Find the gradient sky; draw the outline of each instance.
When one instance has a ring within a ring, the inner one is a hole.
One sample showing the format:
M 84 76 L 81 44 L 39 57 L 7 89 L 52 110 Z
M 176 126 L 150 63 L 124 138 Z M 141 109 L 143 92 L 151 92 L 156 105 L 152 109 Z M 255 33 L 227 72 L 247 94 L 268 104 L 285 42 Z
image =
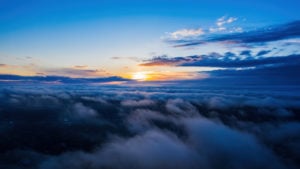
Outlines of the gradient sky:
M 139 1 L 107 0 L 96 1 L 76 0 L 0 0 L 0 74 L 31 75 L 54 75 L 76 77 L 95 77 L 118 76 L 128 78 L 139 77 L 139 74 L 147 75 L 147 80 L 201 79 L 208 76 L 203 71 L 224 69 L 228 68 L 214 64 L 201 66 L 188 62 L 189 66 L 184 65 L 187 61 L 169 63 L 172 59 L 180 57 L 184 58 L 197 55 L 202 57 L 217 53 L 224 59 L 226 51 L 236 54 L 235 58 L 240 59 L 243 51 L 250 50 L 255 59 L 277 56 L 287 56 L 299 54 L 299 34 L 286 35 L 282 38 L 252 43 L 247 42 L 236 45 L 228 45 L 228 42 L 240 42 L 242 39 L 226 39 L 226 43 L 213 37 L 236 34 L 243 38 L 245 33 L 278 25 L 283 25 L 299 20 L 300 16 L 299 10 L 300 0 L 257 0 L 245 1 L 223 0 L 205 0 L 201 1 L 183 0 L 174 0 L 170 1 L 164 0 Z M 158 63 L 159 58 L 164 58 L 162 64 L 151 66 L 146 63 Z M 201 45 L 189 45 L 198 42 L 201 38 Z M 283 48 L 279 48 L 283 45 L 287 45 Z

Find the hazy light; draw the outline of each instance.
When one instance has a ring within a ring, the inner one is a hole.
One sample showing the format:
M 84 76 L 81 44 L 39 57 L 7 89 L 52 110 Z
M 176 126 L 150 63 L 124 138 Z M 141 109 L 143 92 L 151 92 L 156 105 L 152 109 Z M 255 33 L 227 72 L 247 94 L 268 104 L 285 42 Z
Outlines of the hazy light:
M 147 80 L 148 77 L 147 72 L 137 72 L 132 74 L 132 79 L 135 80 L 139 81 L 143 81 Z

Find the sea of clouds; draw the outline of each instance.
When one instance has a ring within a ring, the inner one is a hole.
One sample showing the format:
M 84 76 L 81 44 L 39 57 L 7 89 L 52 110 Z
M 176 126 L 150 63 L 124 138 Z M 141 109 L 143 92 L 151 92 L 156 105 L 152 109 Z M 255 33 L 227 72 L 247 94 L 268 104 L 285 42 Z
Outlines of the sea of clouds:
M 0 92 L 0 168 L 11 169 L 114 169 L 237 169 L 295 169 L 300 167 L 300 88 L 288 86 L 260 87 L 174 87 L 161 87 L 157 86 L 147 87 L 104 86 L 64 85 L 5 85 L 1 84 Z

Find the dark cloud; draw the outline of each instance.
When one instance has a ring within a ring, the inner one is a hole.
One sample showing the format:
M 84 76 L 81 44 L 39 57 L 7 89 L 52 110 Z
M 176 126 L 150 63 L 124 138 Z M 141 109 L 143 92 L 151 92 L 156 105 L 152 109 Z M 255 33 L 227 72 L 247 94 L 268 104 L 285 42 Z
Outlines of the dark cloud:
M 261 66 L 272 65 L 281 65 L 281 64 L 285 65 L 292 64 L 300 62 L 300 56 L 298 55 L 283 56 L 263 57 L 254 57 L 250 56 L 245 58 L 238 56 L 237 57 L 234 53 L 228 52 L 223 55 L 216 53 L 212 53 L 208 55 L 200 55 L 181 57 L 176 57 L 170 58 L 166 56 L 160 57 L 155 57 L 152 59 L 147 61 L 141 66 L 159 66 L 163 65 L 176 66 L 191 66 L 210 67 L 233 68 L 257 67 Z M 266 54 L 271 51 L 260 51 L 256 56 L 261 56 Z M 247 55 L 251 53 L 247 51 L 243 51 L 242 54 Z
M 233 68 L 254 67 L 264 66 L 268 65 L 293 64 L 296 62 L 300 62 L 300 56 L 298 55 L 291 55 L 289 56 L 268 57 L 260 58 L 250 57 L 243 59 L 241 59 L 237 57 L 231 57 L 233 58 L 227 57 L 218 57 L 220 58 L 214 57 L 204 57 L 203 59 L 199 59 L 198 61 L 189 62 L 181 64 L 181 66 L 193 66 L 212 67 Z
M 261 50 L 263 51 L 259 51 L 256 56 L 262 56 L 267 54 L 271 52 L 271 50 Z
M 80 84 L 89 83 L 101 83 L 119 81 L 128 81 L 130 80 L 119 77 L 115 76 L 110 77 L 94 78 L 75 78 L 60 76 L 27 76 L 9 75 L 0 75 L 0 81 L 6 81 L 8 80 L 18 82 L 37 83 L 44 83 L 42 82 L 48 83 L 52 83 L 50 82 L 57 83 L 76 83 Z
M 300 70 L 300 64 L 299 60 L 290 58 L 290 61 L 275 65 L 268 66 L 252 69 L 236 70 L 232 69 L 222 70 L 218 70 L 209 72 L 210 75 L 210 79 L 203 80 L 208 83 L 215 84 L 246 84 L 259 85 L 263 84 L 268 85 L 279 85 L 277 84 L 286 85 L 299 85 L 300 81 L 297 77 Z
M 241 51 L 240 54 L 241 56 L 245 55 L 246 56 L 251 56 L 251 50 L 243 50 L 245 51 Z
M 187 62 L 188 61 L 192 58 L 194 58 L 192 57 L 198 58 L 198 56 L 182 57 L 175 57 L 171 58 L 165 55 L 161 56 L 157 56 L 152 58 L 152 59 L 144 61 L 146 62 L 139 65 L 142 66 L 175 66 L 181 63 Z
M 0 167 L 10 169 L 22 168 L 27 169 L 55 169 L 70 168 L 79 169 L 86 168 L 90 169 L 107 168 L 133 168 L 160 169 L 179 168 L 234 169 L 247 168 L 251 169 L 260 168 L 272 169 L 299 168 L 299 157 L 300 101 L 300 87 L 276 86 L 265 86 L 215 87 L 211 86 L 191 87 L 168 86 L 154 87 L 97 86 L 81 85 L 32 85 L 6 84 L 0 86 L 0 133 Z
M 246 44 L 261 43 L 270 42 L 287 39 L 300 37 L 300 21 L 294 21 L 289 23 L 273 26 L 262 28 L 252 31 L 247 31 L 239 33 L 235 33 L 216 35 L 209 36 L 203 37 L 200 36 L 198 39 L 188 40 L 190 39 L 174 40 L 170 40 L 169 42 L 177 44 L 176 45 L 176 47 L 192 46 L 204 44 L 210 42 L 226 42 L 235 43 Z

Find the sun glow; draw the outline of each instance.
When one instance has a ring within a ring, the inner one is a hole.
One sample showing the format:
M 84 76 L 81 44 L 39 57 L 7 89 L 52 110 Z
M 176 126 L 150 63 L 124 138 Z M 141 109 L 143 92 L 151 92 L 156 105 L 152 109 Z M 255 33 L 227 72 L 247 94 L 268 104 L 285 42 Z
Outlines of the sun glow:
M 143 81 L 147 80 L 148 77 L 147 72 L 136 72 L 132 74 L 132 79 L 135 80 L 139 81 Z

